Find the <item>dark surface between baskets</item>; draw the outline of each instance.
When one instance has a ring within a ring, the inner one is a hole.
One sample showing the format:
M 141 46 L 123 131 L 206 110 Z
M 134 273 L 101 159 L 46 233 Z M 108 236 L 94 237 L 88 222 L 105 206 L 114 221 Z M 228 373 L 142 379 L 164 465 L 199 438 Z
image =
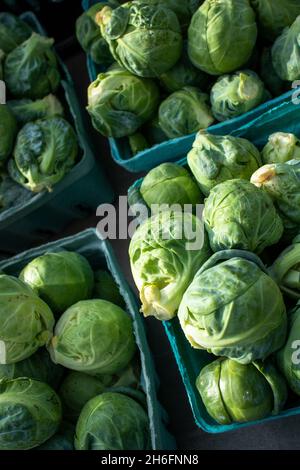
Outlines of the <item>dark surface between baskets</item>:
M 149 342 L 153 353 L 157 371 L 161 379 L 160 399 L 170 418 L 170 430 L 176 439 L 179 449 L 194 450 L 208 449 L 248 450 L 263 449 L 269 450 L 286 449 L 300 449 L 299 433 L 300 429 L 300 416 L 275 421 L 262 425 L 250 427 L 234 432 L 215 435 L 205 433 L 196 427 L 179 372 L 161 323 L 157 320 L 147 319 L 146 324 L 148 328 Z M 91 128 L 90 133 L 94 141 L 96 153 L 101 160 L 109 179 L 117 195 L 126 195 L 129 187 L 140 175 L 128 173 L 114 163 L 109 154 L 109 148 L 106 141 Z M 88 84 L 88 80 L 85 63 L 85 56 L 79 52 L 68 58 L 66 62 L 74 79 L 78 93 L 84 106 L 86 105 L 86 91 Z M 129 241 L 111 241 L 119 262 L 129 283 L 134 286 L 130 271 L 127 252 Z M 97 216 L 70 225 L 58 238 L 75 233 L 88 227 L 95 227 L 98 221 Z

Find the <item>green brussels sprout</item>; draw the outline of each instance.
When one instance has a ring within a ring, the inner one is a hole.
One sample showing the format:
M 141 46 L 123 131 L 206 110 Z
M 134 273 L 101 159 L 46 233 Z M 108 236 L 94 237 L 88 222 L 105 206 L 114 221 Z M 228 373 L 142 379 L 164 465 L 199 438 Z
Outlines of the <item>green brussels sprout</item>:
M 300 395 L 300 375 L 299 352 L 300 318 L 300 307 L 299 303 L 290 313 L 289 318 L 289 332 L 286 344 L 284 346 L 277 354 L 277 360 L 279 368 L 283 374 L 288 384 L 292 391 L 298 395 Z
M 117 62 L 129 71 L 135 75 L 143 77 L 159 77 L 166 71 L 173 67 L 180 57 L 182 50 L 182 45 L 183 41 L 179 22 L 175 13 L 163 5 L 150 5 L 143 3 L 132 1 L 114 10 L 108 6 L 104 8 L 96 17 L 97 22 L 101 28 L 102 35 L 109 45 L 111 53 Z
M 0 364 L 0 380 L 5 379 L 14 379 L 22 377 L 25 377 L 41 381 L 50 385 L 53 389 L 57 389 L 63 377 L 63 369 L 61 366 L 53 364 L 46 349 L 41 349 L 26 359 L 16 363 L 6 365 L 4 364 Z
M 118 138 L 134 134 L 155 112 L 159 103 L 159 90 L 155 82 L 149 79 L 142 79 L 133 75 L 129 72 L 120 68 L 114 68 L 108 72 L 99 74 L 97 78 L 88 88 L 88 105 L 87 109 L 92 119 L 92 123 L 96 130 L 105 136 Z
M 257 34 L 257 29 L 254 12 L 250 5 L 248 0 L 206 0 L 200 7 L 193 16 L 188 32 L 188 48 L 189 56 L 193 64 L 198 68 L 211 75 L 220 75 L 234 71 L 246 64 L 250 58 L 256 42 Z
M 0 108 L 0 165 L 4 163 L 10 155 L 12 151 L 14 143 L 17 133 L 17 123 L 13 114 L 7 105 L 1 103 Z
M 27 39 L 29 38 L 32 33 L 31 28 L 23 21 L 18 17 L 12 14 L 5 12 L 0 12 L 0 48 L 7 54 L 9 53 Z
M 83 407 L 90 399 L 104 392 L 106 388 L 105 384 L 101 380 L 101 378 L 97 378 L 80 372 L 73 371 L 68 374 L 63 382 L 59 391 L 59 394 L 62 401 L 64 418 L 76 423 Z
M 269 91 L 274 97 L 278 96 L 288 91 L 291 87 L 290 83 L 281 79 L 277 74 L 274 68 L 272 58 L 271 52 L 271 48 L 265 48 L 262 53 L 261 57 L 260 66 L 260 75 L 266 87 Z
M 187 156 L 188 164 L 200 187 L 204 195 L 208 195 L 210 191 L 218 184 L 227 180 L 237 178 L 250 180 L 252 173 L 261 166 L 261 160 L 260 153 L 254 145 L 246 139 L 229 136 L 223 136 L 211 135 L 203 131 L 198 133 L 194 142 L 192 149 Z
M 105 300 L 96 299 L 80 301 L 68 309 L 61 317 L 55 327 L 54 336 L 49 347 L 51 358 L 54 362 L 70 369 L 92 375 L 114 374 L 125 368 L 134 356 L 136 347 L 131 318 L 126 312 L 119 307 Z
M 97 270 L 94 274 L 94 279 L 95 281 L 94 286 L 93 297 L 105 300 L 117 305 L 122 308 L 124 308 L 125 304 L 124 300 L 121 294 L 118 286 L 110 273 L 106 271 L 102 270 Z
M 76 24 L 76 36 L 78 41 L 85 52 L 90 55 L 93 61 L 97 64 L 108 66 L 113 62 L 113 58 L 110 52 L 108 44 L 102 36 L 100 28 L 96 21 L 96 16 L 107 4 L 107 2 L 98 2 L 92 6 L 77 19 Z M 119 6 L 117 2 L 110 1 L 109 4 L 112 8 Z
M 252 253 L 239 250 L 226 250 L 212 256 L 199 270 L 184 294 L 178 311 L 178 315 L 181 326 L 186 337 L 192 346 L 197 349 L 204 349 L 218 356 L 226 356 L 243 364 L 247 364 L 258 359 L 264 359 L 283 345 L 286 337 L 287 323 L 285 304 L 279 288 L 273 279 L 267 274 L 261 261 Z
M 28 123 L 21 129 L 18 135 L 14 151 L 14 158 L 9 161 L 8 166 L 9 176 L 18 183 L 33 192 L 40 192 L 46 190 L 51 191 L 54 185 L 58 183 L 70 170 L 74 166 L 78 153 L 77 137 L 71 125 L 64 119 L 60 117 L 42 119 Z
M 81 372 L 73 371 L 68 374 L 61 386 L 59 393 L 62 400 L 64 411 L 64 415 L 71 420 L 77 422 L 80 413 L 86 403 L 91 399 L 110 389 L 111 392 L 113 388 L 127 387 L 131 387 L 135 389 L 138 387 L 140 378 L 138 375 L 138 368 L 135 368 L 136 364 L 131 363 L 125 370 L 113 376 L 108 375 L 96 377 L 85 374 Z
M 231 75 L 225 75 L 219 78 L 213 86 L 211 90 L 211 98 L 212 112 L 215 118 L 219 121 L 223 121 L 237 117 L 251 110 L 264 102 L 268 97 L 264 84 L 255 72 L 248 70 L 238 71 Z
M 162 102 L 159 108 L 159 124 L 163 131 L 170 139 L 192 134 L 200 130 L 209 127 L 214 121 L 211 110 L 209 100 L 209 96 L 194 87 L 184 87 L 183 89 L 173 93 Z
M 209 196 L 206 200 L 203 214 L 203 218 L 209 237 L 212 250 L 217 251 L 225 249 L 239 249 L 248 250 L 259 254 L 267 247 L 277 243 L 280 239 L 283 233 L 283 225 L 270 197 L 264 192 L 257 188 L 248 181 L 240 179 L 232 179 L 219 184 L 212 189 Z
M 251 4 L 257 15 L 260 31 L 263 37 L 273 42 L 280 34 L 284 28 L 291 25 L 300 13 L 300 5 L 299 0 L 250 0 Z
M 74 450 L 74 444 L 75 426 L 67 422 L 62 422 L 61 426 L 56 434 L 43 444 L 36 448 L 36 450 L 42 450 L 47 451 L 51 450 L 58 451 L 69 450 Z
M 293 240 L 292 245 L 288 247 L 282 252 L 269 269 L 270 274 L 279 286 L 283 293 L 288 297 L 293 298 L 300 299 L 300 235 Z
M 167 71 L 159 77 L 161 85 L 169 92 L 172 93 L 180 90 L 185 87 L 190 86 L 200 88 L 201 90 L 207 87 L 209 82 L 209 76 L 195 67 L 190 61 L 186 49 L 183 54 L 179 60 L 171 69 Z
M 132 214 L 136 216 L 140 223 L 144 221 L 147 217 L 151 217 L 152 213 L 150 209 L 147 205 L 141 194 L 139 184 L 136 184 L 129 188 L 128 193 L 128 205 Z M 140 210 L 142 208 L 143 213 L 142 214 Z
M 50 309 L 46 303 L 39 298 L 31 288 L 20 280 L 12 276 L 1 274 L 0 281 L 0 364 L 13 364 L 29 357 L 41 347 L 48 343 L 51 337 L 54 324 L 54 318 Z
M 240 423 L 262 419 L 270 415 L 277 415 L 283 407 L 287 398 L 287 388 L 284 379 L 278 372 L 271 362 L 262 363 L 256 362 L 252 364 L 240 364 L 235 361 L 224 358 L 220 358 L 205 366 L 202 370 L 196 381 L 196 386 L 200 394 L 207 411 L 219 424 L 226 425 L 236 422 Z
M 0 173 L 0 213 L 10 208 L 15 207 L 26 204 L 32 197 L 32 193 L 24 188 L 18 184 L 13 180 L 5 173 Z
M 18 100 L 12 100 L 7 103 L 19 124 L 23 124 L 40 119 L 51 117 L 60 116 L 64 116 L 64 110 L 62 105 L 55 95 L 49 94 L 45 98 L 37 100 L 24 99 Z
M 104 393 L 92 399 L 86 404 L 81 413 L 76 427 L 75 442 L 75 450 L 146 450 L 150 448 L 150 437 L 148 417 L 142 406 L 138 404 L 135 400 L 119 393 Z
M 146 139 L 142 133 L 137 132 L 129 137 L 129 144 L 131 151 L 132 155 L 134 156 L 150 147 Z
M 25 266 L 19 276 L 22 281 L 26 283 L 47 303 L 54 313 L 62 313 L 68 308 L 79 301 L 87 299 L 91 296 L 94 285 L 94 277 L 92 269 L 85 257 L 75 252 L 62 251 L 57 253 L 46 253 L 34 259 Z
M 199 268 L 208 259 L 210 252 L 207 238 L 204 231 L 202 222 L 195 216 L 187 212 L 168 211 L 160 212 L 146 220 L 135 232 L 130 243 L 129 254 L 133 278 L 139 291 L 142 304 L 141 310 L 144 316 L 154 316 L 160 320 L 170 320 L 176 315 L 182 296 Z M 193 249 L 193 243 L 198 246 Z
M 273 164 L 263 166 L 252 175 L 251 182 L 266 193 L 272 199 L 277 210 L 282 220 L 287 237 L 294 236 L 299 232 L 300 226 L 300 160 L 290 160 L 289 162 Z
M 273 66 L 277 75 L 283 80 L 290 81 L 294 81 L 300 79 L 300 43 L 299 39 L 300 31 L 300 17 L 299 15 L 291 26 L 286 28 L 276 40 L 272 47 L 272 56 Z
M 168 138 L 162 129 L 159 124 L 159 120 L 158 115 L 145 125 L 145 133 L 147 138 L 151 145 L 154 145 L 159 144 L 165 141 L 170 140 Z
M 204 200 L 203 199 L 199 187 L 187 170 L 179 165 L 172 163 L 163 163 L 150 171 L 143 180 L 140 190 L 142 196 L 147 205 L 150 207 L 155 204 L 169 204 L 167 205 L 180 204 L 183 208 L 185 204 L 197 204 Z
M 60 74 L 58 70 L 57 59 L 55 53 L 52 49 L 54 43 L 53 39 L 44 37 L 37 34 L 33 33 L 30 38 L 17 47 L 11 52 L 8 55 L 5 62 L 4 73 L 5 82 L 11 94 L 17 97 L 24 98 L 38 99 L 56 91 L 60 82 Z
M 285 163 L 291 160 L 300 160 L 300 141 L 293 133 L 276 132 L 269 136 L 268 142 L 265 146 L 262 151 L 262 157 L 263 163 L 267 164 L 278 163 Z
M 61 405 L 58 395 L 47 384 L 27 378 L 12 379 L 14 380 L 4 379 L 0 381 L 0 450 L 26 450 L 31 449 L 40 445 L 49 439 L 57 430 L 61 421 Z

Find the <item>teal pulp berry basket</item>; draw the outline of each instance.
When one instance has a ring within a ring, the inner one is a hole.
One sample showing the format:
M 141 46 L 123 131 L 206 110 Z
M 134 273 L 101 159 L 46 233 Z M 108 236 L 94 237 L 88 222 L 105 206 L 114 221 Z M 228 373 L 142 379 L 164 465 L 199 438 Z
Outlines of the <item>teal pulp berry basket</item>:
M 175 161 L 185 156 L 191 148 L 195 138 L 195 134 L 183 137 L 169 140 L 145 150 L 132 157 L 127 138 L 117 139 L 109 139 L 112 157 L 116 163 L 131 172 L 138 172 L 147 171 L 164 162 Z M 232 134 L 238 131 L 261 115 L 277 107 L 282 104 L 291 102 L 292 97 L 296 90 L 292 90 L 274 99 L 270 100 L 254 109 L 236 118 L 220 123 L 211 126 L 208 130 L 209 133 L 220 135 Z M 98 73 L 103 72 L 103 68 L 100 67 L 92 61 L 91 57 L 87 56 L 87 66 L 90 79 L 93 82 L 97 77 Z M 97 0 L 82 0 L 82 6 L 85 11 L 97 2 Z
M 122 273 L 110 244 L 106 241 L 99 238 L 95 229 L 89 229 L 70 237 L 58 240 L 24 252 L 4 261 L 0 262 L 0 270 L 7 274 L 17 276 L 25 265 L 33 259 L 47 252 L 57 252 L 63 250 L 74 251 L 86 257 L 94 269 L 105 269 L 111 273 L 118 286 L 126 304 L 126 309 L 133 321 L 134 330 L 136 342 L 140 354 L 142 374 L 141 383 L 144 392 L 147 398 L 147 404 L 151 435 L 152 446 L 153 450 L 173 450 L 177 447 L 175 441 L 166 428 L 167 417 L 157 398 L 157 390 L 159 384 L 150 350 L 148 345 L 144 323 L 139 311 L 136 299 L 126 281 Z
M 288 402 L 287 406 L 278 416 L 271 416 L 261 420 L 241 424 L 221 425 L 212 419 L 207 412 L 195 385 L 196 379 L 203 367 L 216 358 L 205 351 L 193 349 L 188 342 L 180 326 L 178 319 L 176 318 L 163 324 L 171 346 L 176 359 L 177 364 L 182 377 L 193 413 L 196 424 L 205 431 L 211 433 L 221 433 L 275 420 L 282 418 L 300 414 L 300 397 L 296 403 Z M 248 123 L 241 129 L 233 134 L 249 139 L 260 149 L 266 143 L 270 134 L 280 131 L 294 133 L 300 137 L 300 103 L 286 102 L 256 118 L 252 123 Z M 139 191 L 142 183 L 143 179 L 138 179 L 131 187 L 128 192 L 129 204 L 132 205 L 138 203 L 146 205 Z M 183 166 L 187 166 L 187 159 L 183 158 L 175 163 Z
M 43 241 L 48 237 L 59 232 L 69 224 L 72 220 L 86 217 L 89 213 L 95 213 L 97 207 L 100 203 L 113 201 L 114 195 L 111 187 L 100 165 L 99 156 L 97 161 L 94 156 L 94 151 L 91 147 L 85 127 L 83 111 L 78 101 L 72 80 L 64 65 L 60 62 L 62 80 L 60 94 L 64 99 L 68 119 L 76 130 L 80 149 L 80 159 L 70 172 L 54 187 L 52 192 L 36 194 L 20 203 L 0 213 L 0 252 L 5 255 L 15 253 Z M 41 34 L 46 34 L 33 13 L 24 13 L 22 17 L 31 27 L 35 31 Z

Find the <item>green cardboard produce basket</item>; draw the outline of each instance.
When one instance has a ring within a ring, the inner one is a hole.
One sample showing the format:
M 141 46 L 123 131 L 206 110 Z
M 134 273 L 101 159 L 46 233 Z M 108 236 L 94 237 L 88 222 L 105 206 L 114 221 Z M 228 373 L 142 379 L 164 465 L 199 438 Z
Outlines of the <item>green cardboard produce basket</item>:
M 99 238 L 95 229 L 88 229 L 76 235 L 43 245 L 37 248 L 31 249 L 4 261 L 0 262 L 0 270 L 8 274 L 17 276 L 25 265 L 33 259 L 47 252 L 57 252 L 63 250 L 75 251 L 86 257 L 94 269 L 104 269 L 109 271 L 114 278 L 118 286 L 126 304 L 128 314 L 132 317 L 136 341 L 140 354 L 142 373 L 141 384 L 147 398 L 147 403 L 150 426 L 152 446 L 153 450 L 172 450 L 176 448 L 175 441 L 168 432 L 165 427 L 166 419 L 166 415 L 157 398 L 158 379 L 155 372 L 154 365 L 148 344 L 143 320 L 139 312 L 137 301 L 126 281 L 123 275 L 110 245 L 108 242 Z
M 112 157 L 116 163 L 131 172 L 138 172 L 147 171 L 164 162 L 171 161 L 176 161 L 186 155 L 192 146 L 196 134 L 194 134 L 183 137 L 169 140 L 145 150 L 132 157 L 128 138 L 117 139 L 109 138 Z M 295 89 L 276 98 L 266 102 L 254 109 L 236 118 L 220 123 L 211 126 L 207 131 L 213 134 L 220 135 L 232 134 L 238 131 L 253 120 L 283 103 L 290 103 Z M 103 69 L 93 62 L 91 57 L 87 56 L 87 64 L 90 80 L 93 81 L 97 78 L 98 73 L 103 72 Z M 84 10 L 89 9 L 93 4 L 97 3 L 97 0 L 83 0 L 82 5 Z
M 193 349 L 188 342 L 180 326 L 178 319 L 176 318 L 171 321 L 164 322 L 164 327 L 177 362 L 178 367 L 182 377 L 194 416 L 196 424 L 205 431 L 211 433 L 220 433 L 271 421 L 300 414 L 300 397 L 297 403 L 289 402 L 284 410 L 278 416 L 271 416 L 261 420 L 240 424 L 220 425 L 209 416 L 198 392 L 195 383 L 197 377 L 204 366 L 216 358 L 205 351 Z M 283 103 L 275 109 L 270 110 L 259 117 L 251 123 L 248 124 L 234 134 L 248 139 L 260 148 L 266 143 L 270 134 L 279 131 L 290 132 L 300 136 L 300 103 L 296 104 L 290 103 Z M 146 205 L 139 191 L 143 179 L 138 179 L 128 191 L 129 203 L 131 205 L 138 202 Z M 182 166 L 187 166 L 187 159 L 185 158 L 176 162 Z
M 80 159 L 70 172 L 54 188 L 52 192 L 35 194 L 29 199 L 25 200 L 19 204 L 0 213 L 0 253 L 10 254 L 27 248 L 44 240 L 51 235 L 56 234 L 69 224 L 72 220 L 86 217 L 90 213 L 95 213 L 97 206 L 104 202 L 111 202 L 114 198 L 113 192 L 100 165 L 100 155 L 97 162 L 94 157 L 94 152 L 90 145 L 85 128 L 83 111 L 78 101 L 72 80 L 66 68 L 60 63 L 62 78 L 60 94 L 65 98 L 65 106 L 69 114 L 68 118 L 76 130 L 80 148 Z M 45 33 L 34 14 L 25 12 L 22 17 L 35 31 L 41 34 Z

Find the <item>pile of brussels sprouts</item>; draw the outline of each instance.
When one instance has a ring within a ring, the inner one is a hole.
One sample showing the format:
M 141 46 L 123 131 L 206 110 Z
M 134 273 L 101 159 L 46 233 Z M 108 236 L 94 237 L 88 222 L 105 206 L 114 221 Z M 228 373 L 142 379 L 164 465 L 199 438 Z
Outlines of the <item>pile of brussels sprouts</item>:
M 104 136 L 116 138 L 127 137 L 133 154 L 167 140 L 195 133 L 210 126 L 216 121 L 222 122 L 240 116 L 266 101 L 291 89 L 291 82 L 300 79 L 300 48 L 299 44 L 300 24 L 300 4 L 298 0 L 136 0 L 121 5 L 114 0 L 95 4 L 77 20 L 76 29 L 78 39 L 83 48 L 98 65 L 106 68 L 88 88 L 88 110 L 95 128 Z
M 51 191 L 54 185 L 58 183 L 75 164 L 78 156 L 78 148 L 77 137 L 73 128 L 64 117 L 64 109 L 61 103 L 54 93 L 59 92 L 60 76 L 57 59 L 53 47 L 54 40 L 33 32 L 27 24 L 19 18 L 9 13 L 0 13 L 0 79 L 4 80 L 7 88 L 8 100 L 7 104 L 0 106 L 0 205 L 2 210 L 29 200 L 32 195 L 46 190 Z
M 205 350 L 211 354 L 209 363 L 201 369 L 195 385 L 210 416 L 221 425 L 257 420 L 272 414 L 278 414 L 286 404 L 288 397 L 288 386 L 292 392 L 300 396 L 300 183 L 300 140 L 293 134 L 278 132 L 271 135 L 265 147 L 259 150 L 249 140 L 231 136 L 215 136 L 200 130 L 187 157 L 187 166 L 171 163 L 165 163 L 151 170 L 142 181 L 138 190 L 136 185 L 130 193 L 131 202 L 143 202 L 153 213 L 138 227 L 131 241 L 129 251 L 132 274 L 139 291 L 144 316 L 153 316 L 160 320 L 171 320 L 177 316 L 184 335 L 193 348 Z M 191 250 L 187 245 L 195 238 L 203 243 Z M 202 203 L 204 207 L 201 221 L 196 205 Z
M 18 278 L 7 274 L 0 274 L 0 450 L 24 450 L 36 448 L 46 450 L 139 450 L 151 448 L 146 399 L 140 387 L 140 367 L 131 318 L 124 310 L 124 301 L 114 280 L 107 271 L 99 270 L 94 272 L 86 258 L 73 251 L 46 252 L 23 267 Z

